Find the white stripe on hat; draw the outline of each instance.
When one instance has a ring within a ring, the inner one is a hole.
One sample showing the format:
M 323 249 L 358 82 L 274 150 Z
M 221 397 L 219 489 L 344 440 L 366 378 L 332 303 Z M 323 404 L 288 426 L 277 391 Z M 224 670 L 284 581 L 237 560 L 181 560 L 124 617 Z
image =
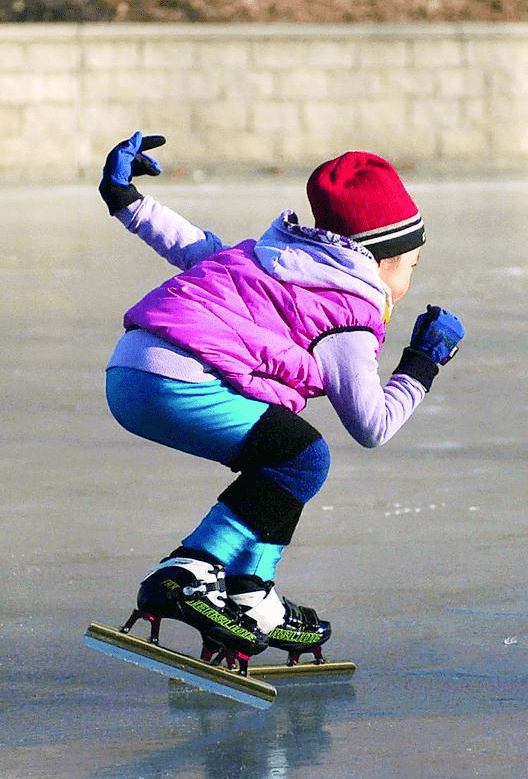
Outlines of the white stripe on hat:
M 424 228 L 423 221 L 419 211 L 415 216 L 394 224 L 355 234 L 351 237 L 355 240 L 364 244 L 376 243 L 397 238 Z
M 397 230 L 378 235 L 366 240 L 361 238 L 361 243 L 367 247 L 379 243 L 396 240 L 404 236 L 416 232 L 421 232 L 424 228 L 423 221 L 421 218 L 418 222 L 411 226 L 404 229 Z M 354 239 L 359 241 L 358 236 L 353 236 Z

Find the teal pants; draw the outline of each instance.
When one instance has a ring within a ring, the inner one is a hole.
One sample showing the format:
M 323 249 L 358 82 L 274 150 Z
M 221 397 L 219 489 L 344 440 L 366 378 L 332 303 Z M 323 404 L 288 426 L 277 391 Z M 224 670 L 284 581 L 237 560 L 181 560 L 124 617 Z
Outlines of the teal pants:
M 135 369 L 115 367 L 107 371 L 106 389 L 108 405 L 114 417 L 129 432 L 174 449 L 230 466 L 239 456 L 249 432 L 267 410 L 269 404 L 243 396 L 221 379 L 198 384 L 178 381 Z M 223 503 L 217 502 L 193 533 L 181 541 L 184 546 L 211 554 L 225 565 L 227 574 L 259 576 L 265 580 L 272 579 L 284 548 L 280 545 L 261 542 L 254 530 L 248 527 Z M 321 438 L 299 455 L 273 468 L 262 469 L 265 476 L 275 481 L 293 496 L 304 503 L 319 490 L 327 475 L 329 464 L 328 448 Z

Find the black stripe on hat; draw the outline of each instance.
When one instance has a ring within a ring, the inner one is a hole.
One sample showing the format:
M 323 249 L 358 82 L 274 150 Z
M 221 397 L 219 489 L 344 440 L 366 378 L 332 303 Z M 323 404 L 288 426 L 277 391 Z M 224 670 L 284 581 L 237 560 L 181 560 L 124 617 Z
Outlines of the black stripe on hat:
M 351 237 L 370 251 L 374 256 L 376 260 L 397 256 L 425 244 L 425 230 L 422 218 L 419 211 L 415 216 L 394 224 L 356 234 Z

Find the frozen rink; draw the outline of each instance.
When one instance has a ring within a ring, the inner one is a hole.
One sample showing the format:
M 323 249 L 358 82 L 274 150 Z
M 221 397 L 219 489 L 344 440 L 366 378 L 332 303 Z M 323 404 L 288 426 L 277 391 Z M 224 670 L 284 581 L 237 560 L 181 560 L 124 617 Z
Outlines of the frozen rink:
M 527 411 L 528 182 L 462 182 L 417 180 L 408 184 L 426 219 L 428 239 L 410 292 L 395 312 L 381 360 L 383 377 L 391 374 L 416 318 L 428 302 L 448 307 L 462 318 L 468 333 L 457 358 L 443 370 L 415 416 L 386 447 L 368 452 L 351 441 L 325 398 L 313 401 L 305 414 L 329 440 L 334 464 L 324 489 L 307 507 L 293 544 L 279 568 L 277 584 L 289 598 L 315 606 L 334 626 L 327 656 L 356 661 L 359 670 L 348 685 L 289 686 L 267 713 L 197 693 L 170 693 L 166 679 L 83 648 L 82 637 L 91 619 L 119 626 L 130 614 L 140 578 L 195 525 L 232 476 L 227 469 L 138 440 L 119 428 L 106 410 L 103 387 L 105 362 L 120 332 L 122 313 L 151 287 L 171 274 L 171 268 L 107 215 L 94 187 L 2 188 L 1 334 L 3 418 L 0 453 L 2 469 L 2 547 L 0 776 L 4 779 L 465 779 L 526 779 L 528 773 Z M 262 180 L 258 183 L 140 185 L 195 222 L 233 241 L 260 234 L 283 208 L 295 208 L 303 222 L 309 220 L 303 181 Z M 162 642 L 186 652 L 198 652 L 198 635 L 181 625 L 162 622 Z

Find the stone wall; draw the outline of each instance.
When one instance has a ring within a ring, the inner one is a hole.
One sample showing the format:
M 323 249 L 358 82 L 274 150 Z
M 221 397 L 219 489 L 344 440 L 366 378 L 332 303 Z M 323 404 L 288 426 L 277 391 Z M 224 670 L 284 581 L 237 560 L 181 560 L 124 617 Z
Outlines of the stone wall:
M 494 170 L 528 165 L 528 24 L 319 25 L 289 25 L 55 24 L 0 24 L 0 181 L 74 181 L 96 177 L 108 148 L 137 129 L 164 133 L 170 142 L 159 155 L 169 173 L 180 175 L 197 169 L 233 173 L 263 169 L 303 169 L 350 148 L 367 148 L 410 168 L 442 166 Z

